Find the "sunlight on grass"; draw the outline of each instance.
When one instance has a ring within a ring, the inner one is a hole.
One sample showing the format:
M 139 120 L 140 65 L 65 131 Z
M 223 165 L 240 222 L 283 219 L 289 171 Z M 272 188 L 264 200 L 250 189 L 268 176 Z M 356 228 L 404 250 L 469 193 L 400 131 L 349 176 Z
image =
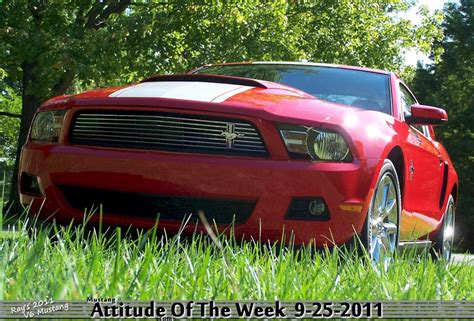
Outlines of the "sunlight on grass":
M 15 238 L 20 236 L 20 234 L 15 231 L 1 231 L 0 229 L 0 239 L 6 239 Z
M 354 253 L 337 250 L 316 252 L 311 248 L 287 249 L 277 244 L 264 246 L 253 242 L 237 242 L 233 237 L 217 236 L 221 246 L 217 246 L 207 235 L 198 234 L 186 239 L 181 236 L 158 236 L 155 229 L 139 233 L 133 237 L 127 236 L 119 229 L 108 233 L 100 233 L 96 230 L 73 225 L 67 226 L 50 225 L 45 228 L 29 229 L 21 221 L 17 224 L 15 237 L 0 237 L 0 280 L 3 285 L 3 299 L 9 300 L 48 297 L 59 299 L 83 299 L 89 296 L 102 297 L 116 297 L 122 299 L 158 299 L 162 300 L 191 299 L 270 299 L 356 299 L 400 299 L 404 300 L 441 299 L 473 300 L 472 281 L 474 274 L 474 267 L 467 264 L 447 264 L 441 261 L 434 261 L 427 255 L 401 254 L 387 270 L 374 266 Z
M 470 300 L 474 299 L 472 288 L 474 267 L 466 263 L 447 264 L 443 261 L 433 261 L 427 253 L 419 255 L 413 252 L 400 253 L 388 269 L 371 264 L 366 256 L 340 249 L 316 251 L 311 247 L 296 248 L 277 244 L 261 244 L 257 242 L 241 242 L 230 236 L 214 234 L 209 224 L 207 234 L 197 234 L 186 238 L 179 234 L 171 237 L 164 233 L 159 235 L 156 229 L 125 234 L 120 228 L 104 232 L 101 224 L 98 229 L 86 228 L 86 224 L 62 226 L 54 224 L 40 225 L 35 217 L 27 216 L 28 209 L 18 218 L 13 219 L 0 208 L 0 222 L 4 222 L 0 234 L 0 300 L 12 300 L 46 298 L 83 300 L 87 297 L 113 297 L 121 299 L 197 300 L 201 299 L 294 300 L 299 299 L 326 300 L 385 300 L 389 299 L 410 300 L 440 299 Z M 85 213 L 84 224 L 91 217 L 93 210 Z M 201 212 L 201 221 L 207 221 Z M 97 215 L 103 215 L 99 207 Z

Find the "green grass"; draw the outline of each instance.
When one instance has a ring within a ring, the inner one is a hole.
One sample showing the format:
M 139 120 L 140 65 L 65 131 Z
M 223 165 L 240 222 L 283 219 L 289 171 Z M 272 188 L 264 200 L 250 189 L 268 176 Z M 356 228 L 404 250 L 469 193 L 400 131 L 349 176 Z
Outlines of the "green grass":
M 101 225 L 96 229 L 87 228 L 83 225 L 62 226 L 51 224 L 41 227 L 31 227 L 33 219 L 24 217 L 13 221 L 4 218 L 3 208 L 0 206 L 0 226 L 5 226 L 0 232 L 0 300 L 13 300 L 46 298 L 83 300 L 88 297 L 114 297 L 120 299 L 143 299 L 174 300 L 178 299 L 209 300 L 249 299 L 270 300 L 322 299 L 345 300 L 385 299 L 418 300 L 440 299 L 470 300 L 474 299 L 472 288 L 474 276 L 474 267 L 465 263 L 451 264 L 441 261 L 433 261 L 428 254 L 418 255 L 413 252 L 401 253 L 386 270 L 383 266 L 374 266 L 365 256 L 337 249 L 317 251 L 310 247 L 296 248 L 277 244 L 263 245 L 256 242 L 241 242 L 230 236 L 214 235 L 208 224 L 208 234 L 199 234 L 186 238 L 180 235 L 158 235 L 156 229 L 125 234 L 120 228 L 103 233 Z
M 409 253 L 399 256 L 387 270 L 373 265 L 357 255 L 336 250 L 315 252 L 311 248 L 283 249 L 278 245 L 263 246 L 253 242 L 238 242 L 231 237 L 220 236 L 214 241 L 206 235 L 198 235 L 185 239 L 179 236 L 157 236 L 154 230 L 139 233 L 133 237 L 123 236 L 123 232 L 118 229 L 110 233 L 102 233 L 79 226 L 60 227 L 53 224 L 46 229 L 29 230 L 20 222 L 15 227 L 15 232 L 3 232 L 0 236 L 0 299 L 8 300 L 46 298 L 82 300 L 89 296 L 125 299 L 204 299 L 283 299 L 378 299 L 443 299 L 470 300 L 474 299 L 472 287 L 474 276 L 474 267 L 467 264 L 448 264 L 431 260 L 428 255 L 417 255 Z

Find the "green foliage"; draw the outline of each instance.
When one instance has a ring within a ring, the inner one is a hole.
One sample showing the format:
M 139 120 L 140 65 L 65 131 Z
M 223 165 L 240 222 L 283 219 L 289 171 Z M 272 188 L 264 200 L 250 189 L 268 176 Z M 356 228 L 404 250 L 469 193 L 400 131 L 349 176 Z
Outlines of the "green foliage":
M 358 65 L 402 71 L 402 51 L 413 48 L 428 53 L 433 42 L 441 37 L 438 12 L 431 16 L 427 10 L 422 10 L 423 21 L 418 27 L 398 15 L 410 7 L 412 0 L 328 1 L 275 1 L 271 2 L 249 1 L 240 2 L 221 1 L 210 4 L 180 0 L 170 1 L 139 1 L 121 0 L 111 1 L 36 0 L 32 1 L 0 1 L 0 67 L 6 71 L 8 83 L 12 85 L 16 95 L 22 98 L 22 118 L 18 146 L 23 146 L 35 110 L 41 102 L 53 96 L 76 92 L 86 89 L 135 82 L 150 74 L 184 72 L 207 63 L 253 60 L 302 60 Z M 17 200 L 17 190 L 12 188 L 12 199 Z
M 8 1 L 0 4 L 0 66 L 5 69 L 12 80 L 20 81 L 27 70 L 32 78 L 26 85 L 27 92 L 43 99 L 73 88 L 70 80 L 74 79 L 78 88 L 109 85 L 134 81 L 153 73 L 183 72 L 206 63 L 249 60 L 304 60 L 361 65 L 399 70 L 402 66 L 401 50 L 414 47 L 429 53 L 432 42 L 441 36 L 437 25 L 440 16 L 423 11 L 424 21 L 417 27 L 396 15 L 409 7 L 409 2 L 400 0 L 370 1 L 345 1 L 292 2 L 278 1 L 268 3 L 256 2 L 217 2 L 212 5 L 191 4 L 187 1 L 159 2 L 141 2 L 117 1 L 112 4 L 70 1 Z
M 0 67 L 0 112 L 5 112 L 5 116 L 0 114 L 0 174 L 6 173 L 6 177 L 9 179 L 11 177 L 14 164 L 20 124 L 20 119 L 15 117 L 7 116 L 11 114 L 16 115 L 21 114 L 21 99 L 15 90 L 5 83 L 6 74 Z M 7 191 L 9 191 L 7 183 Z
M 0 115 L 0 162 L 2 161 L 12 166 L 15 156 L 16 146 L 20 120 L 15 117 L 11 117 L 7 115 Z M 19 115 L 21 112 L 21 97 L 19 97 L 16 91 L 5 83 L 2 76 L 0 74 L 0 112 L 3 112 L 15 115 Z
M 472 282 L 474 267 L 464 263 L 447 265 L 444 261 L 433 262 L 428 255 L 418 256 L 411 252 L 399 257 L 388 270 L 384 270 L 383 265 L 373 266 L 368 259 L 350 253 L 337 250 L 313 254 L 314 249 L 307 247 L 299 249 L 285 249 L 278 245 L 266 246 L 253 242 L 238 242 L 232 237 L 219 237 L 219 247 L 205 235 L 199 234 L 185 240 L 178 235 L 171 238 L 156 236 L 154 229 L 135 238 L 123 237 L 118 229 L 106 237 L 95 230 L 89 232 L 82 227 L 52 227 L 56 231 L 51 233 L 46 230 L 32 231 L 19 224 L 15 233 L 3 232 L 0 237 L 0 282 L 4 288 L 2 292 L 4 300 L 34 299 L 40 297 L 51 297 L 57 300 L 69 299 L 82 300 L 88 296 L 146 300 L 159 298 L 163 300 L 201 299 L 232 300 L 296 300 L 300 299 L 331 300 L 473 300 Z
M 445 108 L 449 115 L 449 123 L 437 129 L 437 137 L 444 143 L 450 154 L 458 172 L 460 181 L 459 189 L 460 193 L 457 211 L 457 225 L 458 235 L 462 235 L 464 247 L 474 250 L 474 237 L 472 231 L 474 227 L 474 108 L 472 96 L 474 89 L 474 2 L 469 0 L 461 0 L 460 2 L 450 3 L 445 8 L 446 19 L 443 26 L 445 35 L 444 39 L 434 47 L 443 50 L 442 61 L 434 65 L 418 66 L 412 87 L 421 103 L 429 104 Z

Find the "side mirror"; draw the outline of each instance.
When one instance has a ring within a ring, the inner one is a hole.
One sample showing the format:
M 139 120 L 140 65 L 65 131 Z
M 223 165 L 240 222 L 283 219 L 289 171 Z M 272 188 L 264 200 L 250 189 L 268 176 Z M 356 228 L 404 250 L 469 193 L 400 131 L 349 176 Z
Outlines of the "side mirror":
M 407 124 L 422 125 L 438 125 L 443 123 L 447 121 L 448 117 L 447 112 L 443 109 L 437 107 L 415 104 L 410 107 L 411 109 L 411 115 L 405 116 L 405 121 Z

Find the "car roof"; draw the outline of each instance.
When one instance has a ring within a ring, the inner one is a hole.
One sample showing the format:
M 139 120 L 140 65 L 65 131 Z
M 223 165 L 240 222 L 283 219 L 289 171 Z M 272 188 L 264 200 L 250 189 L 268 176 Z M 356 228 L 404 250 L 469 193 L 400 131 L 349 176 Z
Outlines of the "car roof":
M 275 61 L 245 61 L 243 62 L 222 63 L 214 64 L 208 64 L 202 67 L 214 66 L 235 65 L 257 64 L 278 65 L 286 65 L 309 66 L 314 66 L 336 68 L 349 69 L 354 70 L 370 72 L 384 74 L 390 74 L 391 72 L 383 70 L 364 67 L 344 65 L 332 64 L 323 63 L 303 62 L 297 62 Z

